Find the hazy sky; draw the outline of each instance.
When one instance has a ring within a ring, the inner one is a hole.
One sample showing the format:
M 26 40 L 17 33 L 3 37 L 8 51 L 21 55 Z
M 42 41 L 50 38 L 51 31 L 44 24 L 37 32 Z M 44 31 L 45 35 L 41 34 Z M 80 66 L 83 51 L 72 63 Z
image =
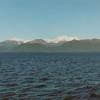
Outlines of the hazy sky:
M 14 37 L 27 39 L 42 38 L 50 38 L 63 35 L 72 36 L 77 36 L 83 38 L 97 37 L 100 38 L 100 0 L 0 0 L 0 40 L 8 39 Z

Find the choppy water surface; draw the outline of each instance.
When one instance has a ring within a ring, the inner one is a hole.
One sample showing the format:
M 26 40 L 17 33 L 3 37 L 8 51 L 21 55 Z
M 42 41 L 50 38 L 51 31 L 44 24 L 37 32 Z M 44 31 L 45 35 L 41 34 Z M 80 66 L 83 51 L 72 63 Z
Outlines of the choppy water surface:
M 71 95 L 76 94 L 78 95 L 84 93 L 82 92 L 86 93 L 91 87 L 99 85 L 100 81 L 100 54 L 98 53 L 61 53 L 57 54 L 57 53 L 48 54 L 41 53 L 37 54 L 31 53 L 1 53 L 0 56 L 0 100 L 63 100 L 63 99 L 65 96 L 70 94 Z M 99 86 L 97 89 L 98 89 L 99 92 Z M 84 100 L 82 99 L 81 99 L 79 100 Z

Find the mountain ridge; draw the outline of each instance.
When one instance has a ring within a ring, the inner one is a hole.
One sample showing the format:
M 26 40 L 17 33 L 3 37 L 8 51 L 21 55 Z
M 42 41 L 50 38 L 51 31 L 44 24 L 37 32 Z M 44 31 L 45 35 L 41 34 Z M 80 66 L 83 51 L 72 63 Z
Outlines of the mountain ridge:
M 8 40 L 1 42 L 0 43 L 0 52 L 100 52 L 100 39 L 88 39 L 76 40 L 74 39 L 70 41 L 60 41 L 56 43 L 52 42 L 48 42 L 42 39 L 33 39 L 35 40 L 26 41 L 28 42 L 13 40 Z

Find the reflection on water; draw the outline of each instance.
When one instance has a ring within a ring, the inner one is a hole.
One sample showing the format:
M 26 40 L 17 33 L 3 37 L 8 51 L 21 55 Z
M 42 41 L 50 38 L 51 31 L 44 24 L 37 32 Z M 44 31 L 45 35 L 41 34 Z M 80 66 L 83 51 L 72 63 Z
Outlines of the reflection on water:
M 29 53 L 3 53 L 1 54 L 0 55 L 0 100 L 62 100 L 65 98 L 66 100 L 75 100 L 75 98 L 77 98 L 77 100 L 87 100 L 86 98 L 88 97 L 90 90 L 91 92 L 93 88 L 96 88 L 96 90 L 99 94 L 100 72 L 100 54 L 95 53 L 81 53 L 83 54 L 77 53 L 67 54 L 62 53 L 58 54 L 57 53 L 49 54 L 45 54 L 41 53 L 37 54 Z M 75 97 L 73 98 L 74 95 L 78 97 Z M 68 96 L 72 95 L 71 96 L 71 97 Z

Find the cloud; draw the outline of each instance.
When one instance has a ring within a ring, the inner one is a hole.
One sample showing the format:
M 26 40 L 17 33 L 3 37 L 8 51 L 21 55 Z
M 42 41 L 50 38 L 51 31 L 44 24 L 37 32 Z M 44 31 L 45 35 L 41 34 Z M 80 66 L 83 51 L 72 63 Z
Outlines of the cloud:
M 8 40 L 10 40 L 21 41 L 22 41 L 24 40 L 19 38 L 13 37 Z
M 69 41 L 76 40 L 80 40 L 78 37 L 74 36 L 73 37 L 71 36 L 61 35 L 63 36 L 58 36 L 54 38 L 49 39 L 51 38 L 44 39 L 45 41 L 50 42 L 57 43 L 61 41 Z M 22 41 L 25 43 L 30 41 L 32 40 L 27 40 L 14 37 L 8 40 Z
M 52 39 L 44 39 L 48 42 L 53 42 L 57 43 L 61 41 L 69 41 L 76 40 L 80 40 L 78 37 L 74 36 L 75 37 L 63 35 L 61 36 L 59 36 Z
M 22 38 L 11 37 L 13 38 L 8 39 L 10 40 L 17 41 L 23 41 L 25 43 L 31 40 L 20 39 Z

